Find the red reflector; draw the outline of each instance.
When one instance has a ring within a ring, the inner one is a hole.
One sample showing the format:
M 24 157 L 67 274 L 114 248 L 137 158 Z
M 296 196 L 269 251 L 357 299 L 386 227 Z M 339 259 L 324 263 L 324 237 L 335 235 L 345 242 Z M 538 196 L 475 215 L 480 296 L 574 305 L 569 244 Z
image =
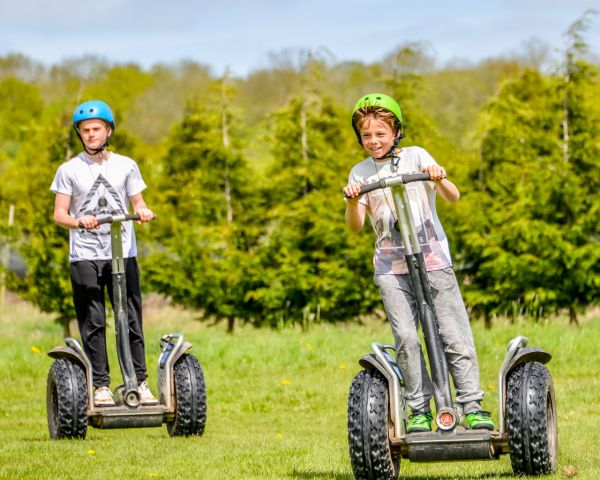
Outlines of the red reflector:
M 452 424 L 454 420 L 452 415 L 448 413 L 445 413 L 440 416 L 440 421 L 442 425 L 447 426 L 452 425 Z

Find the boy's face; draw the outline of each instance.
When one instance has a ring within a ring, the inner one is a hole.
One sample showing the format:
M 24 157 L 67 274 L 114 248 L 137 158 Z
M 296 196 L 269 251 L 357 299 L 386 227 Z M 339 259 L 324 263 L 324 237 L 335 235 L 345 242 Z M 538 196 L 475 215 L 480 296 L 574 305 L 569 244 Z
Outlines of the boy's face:
M 111 128 L 101 119 L 91 119 L 87 120 L 84 120 L 78 124 L 78 129 L 84 144 L 91 149 L 96 149 L 102 147 L 105 143 L 107 138 L 111 132 Z
M 368 118 L 360 125 L 359 130 L 363 146 L 370 156 L 376 159 L 383 158 L 390 150 L 394 144 L 395 136 L 392 127 L 387 123 L 381 120 L 373 118 Z

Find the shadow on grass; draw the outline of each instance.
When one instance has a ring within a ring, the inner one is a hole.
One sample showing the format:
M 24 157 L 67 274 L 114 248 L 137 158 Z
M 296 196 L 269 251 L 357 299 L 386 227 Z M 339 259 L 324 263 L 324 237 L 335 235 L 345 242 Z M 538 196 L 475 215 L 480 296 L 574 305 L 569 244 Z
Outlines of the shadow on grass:
M 289 474 L 291 478 L 301 480 L 301 479 L 312 480 L 354 480 L 354 476 L 350 474 L 343 474 L 331 472 L 307 471 L 299 471 L 295 470 L 295 471 Z
M 492 472 L 475 475 L 455 475 L 441 476 L 438 474 L 433 475 L 431 474 L 405 476 L 401 474 L 400 477 L 403 480 L 459 480 L 468 478 L 470 480 L 484 480 L 490 478 L 498 478 L 511 477 L 515 476 L 510 472 L 506 472 L 490 473 Z M 295 471 L 289 474 L 291 478 L 300 480 L 304 479 L 309 480 L 354 480 L 354 476 L 351 474 L 344 474 L 331 472 L 307 471 Z

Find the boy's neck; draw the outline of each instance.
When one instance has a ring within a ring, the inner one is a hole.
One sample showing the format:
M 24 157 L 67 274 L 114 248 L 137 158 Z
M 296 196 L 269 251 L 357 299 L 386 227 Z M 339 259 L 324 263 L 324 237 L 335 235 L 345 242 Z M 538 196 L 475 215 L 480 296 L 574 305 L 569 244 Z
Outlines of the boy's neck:
M 390 161 L 392 157 L 388 156 L 385 157 L 380 159 L 378 158 L 373 158 L 373 160 L 377 163 L 386 163 Z
M 106 150 L 102 150 L 102 151 L 92 155 L 87 152 L 84 151 L 84 155 L 91 161 L 95 163 L 101 164 L 105 161 L 107 161 L 110 156 L 110 152 Z
M 378 163 L 385 163 L 390 161 L 395 157 L 393 156 L 398 156 L 402 149 L 401 148 L 397 148 L 393 153 L 382 158 L 374 158 L 372 157 L 375 162 Z

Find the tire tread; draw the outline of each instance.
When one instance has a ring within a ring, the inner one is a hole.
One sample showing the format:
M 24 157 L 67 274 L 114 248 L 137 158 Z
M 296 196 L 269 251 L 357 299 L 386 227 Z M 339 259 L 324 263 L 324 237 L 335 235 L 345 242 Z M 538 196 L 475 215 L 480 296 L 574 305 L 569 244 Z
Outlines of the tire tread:
M 363 370 L 356 375 L 350 387 L 348 406 L 348 440 L 351 464 L 356 480 L 393 480 L 398 479 L 399 459 L 394 459 L 391 452 L 388 433 L 389 416 L 388 411 L 388 387 L 386 379 L 377 370 Z
M 555 408 L 554 390 L 551 375 L 545 366 L 538 362 L 531 362 L 517 366 L 509 375 L 507 390 L 507 428 L 509 436 L 509 446 L 511 463 L 514 473 L 520 475 L 538 475 L 551 473 L 555 468 L 556 452 L 550 452 L 551 447 L 548 440 L 549 433 L 557 433 L 555 429 L 549 430 L 548 408 Z M 552 405 L 548 407 L 548 398 L 550 398 Z M 556 419 L 556 412 L 553 412 L 553 418 Z
M 52 439 L 76 438 L 81 439 L 85 438 L 87 430 L 87 411 L 88 395 L 86 375 L 84 369 L 77 361 L 67 358 L 59 358 L 53 362 L 49 371 L 47 382 L 47 412 L 50 435 Z M 55 401 L 57 405 L 56 413 L 53 407 Z
M 175 392 L 175 417 L 174 421 L 167 424 L 168 431 L 171 436 L 180 436 L 203 435 L 207 416 L 207 409 L 206 390 L 203 372 L 200 364 L 194 355 L 184 354 L 176 361 L 173 371 Z

